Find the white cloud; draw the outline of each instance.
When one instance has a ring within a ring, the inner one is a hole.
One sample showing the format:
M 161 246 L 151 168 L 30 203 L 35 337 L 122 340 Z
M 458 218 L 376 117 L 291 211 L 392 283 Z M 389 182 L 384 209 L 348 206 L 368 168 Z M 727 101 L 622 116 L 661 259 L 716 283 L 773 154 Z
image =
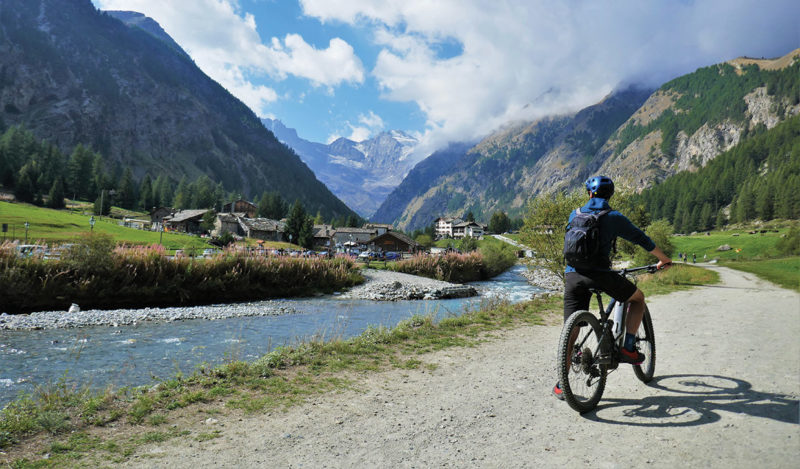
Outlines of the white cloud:
M 382 118 L 373 111 L 371 110 L 366 114 L 360 114 L 358 117 L 358 123 L 361 125 L 355 125 L 349 122 L 347 124 L 351 131 L 351 135 L 347 138 L 356 142 L 360 142 L 368 139 L 385 129 L 385 124 Z
M 361 114 L 359 116 L 359 122 L 372 129 L 381 130 L 383 129 L 385 125 L 381 117 L 376 114 L 370 110 L 367 115 Z
M 371 135 L 370 129 L 365 127 L 355 126 L 351 126 L 351 130 L 352 130 L 351 134 L 347 138 L 355 142 L 360 142 L 368 139 Z
M 306 14 L 322 21 L 355 24 L 372 32 L 374 42 L 382 48 L 372 71 L 386 99 L 416 103 L 428 118 L 422 150 L 429 151 L 448 142 L 477 138 L 510 120 L 535 118 L 547 114 L 576 110 L 595 102 L 623 83 L 637 82 L 655 86 L 693 69 L 745 55 L 772 56 L 783 54 L 800 45 L 800 30 L 797 26 L 800 6 L 795 0 L 776 0 L 765 4 L 759 0 L 662 0 L 658 1 L 622 0 L 555 2 L 551 0 L 438 0 L 434 2 L 427 0 L 299 0 Z M 440 55 L 441 45 L 455 42 L 461 46 L 454 54 Z
M 315 86 L 333 87 L 346 83 L 362 83 L 364 79 L 363 65 L 351 46 L 339 37 L 331 39 L 326 49 L 317 49 L 308 44 L 299 34 L 288 34 L 282 39 L 274 37 L 264 43 L 258 33 L 255 18 L 250 14 L 240 14 L 237 0 L 197 0 L 190 2 L 179 0 L 93 0 L 103 10 L 127 10 L 140 12 L 156 20 L 190 55 L 202 70 L 225 87 L 259 114 L 267 114 L 268 104 L 278 98 L 275 91 L 263 85 L 253 85 L 252 76 L 265 75 L 281 80 L 291 75 L 309 80 Z

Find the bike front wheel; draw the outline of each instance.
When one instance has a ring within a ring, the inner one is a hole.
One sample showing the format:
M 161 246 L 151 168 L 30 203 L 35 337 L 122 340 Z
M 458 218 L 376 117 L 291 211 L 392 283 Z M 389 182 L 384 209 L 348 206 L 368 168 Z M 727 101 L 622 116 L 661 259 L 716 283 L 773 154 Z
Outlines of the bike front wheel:
M 656 360 L 656 349 L 652 319 L 646 306 L 642 322 L 636 334 L 636 342 L 638 350 L 645 355 L 645 361 L 639 365 L 635 365 L 633 369 L 638 379 L 645 383 L 649 383 L 653 379 Z
M 558 356 L 558 368 L 560 383 L 566 402 L 575 410 L 581 413 L 587 412 L 595 408 L 602 396 L 606 382 L 607 366 L 598 364 L 597 357 L 602 330 L 596 317 L 588 311 L 577 311 L 570 316 L 564 325 L 559 343 Z

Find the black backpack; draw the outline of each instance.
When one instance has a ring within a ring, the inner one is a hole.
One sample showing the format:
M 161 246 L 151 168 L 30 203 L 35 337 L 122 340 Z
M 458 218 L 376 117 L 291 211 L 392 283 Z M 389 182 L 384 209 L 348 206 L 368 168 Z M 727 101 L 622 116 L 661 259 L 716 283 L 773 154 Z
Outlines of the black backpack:
M 595 214 L 591 212 L 584 213 L 577 209 L 576 214 L 568 225 L 565 236 L 563 253 L 567 264 L 575 268 L 588 270 L 600 268 L 608 268 L 610 264 L 608 257 L 603 255 L 600 248 L 600 218 L 610 212 L 611 208 Z

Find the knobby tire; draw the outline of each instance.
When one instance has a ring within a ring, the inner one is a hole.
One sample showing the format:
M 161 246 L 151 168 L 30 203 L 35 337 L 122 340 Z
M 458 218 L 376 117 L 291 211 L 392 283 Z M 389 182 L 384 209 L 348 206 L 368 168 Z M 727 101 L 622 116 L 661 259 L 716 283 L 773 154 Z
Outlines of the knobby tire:
M 577 311 L 570 316 L 564 325 L 559 343 L 558 356 L 558 368 L 559 378 L 564 397 L 569 406 L 578 412 L 584 413 L 594 409 L 602 397 L 607 377 L 607 365 L 589 365 L 593 362 L 602 331 L 598 319 L 591 313 L 587 311 Z M 580 330 L 572 352 L 572 356 L 569 356 L 569 340 L 572 332 L 576 327 Z M 586 337 L 587 339 L 579 351 L 579 346 Z M 591 352 L 589 356 L 585 354 L 586 350 Z M 576 364 L 577 360 L 585 365 Z
M 656 348 L 654 336 L 654 330 L 651 316 L 646 306 L 642 322 L 636 334 L 636 341 L 639 351 L 645 355 L 645 360 L 642 364 L 633 366 L 634 372 L 638 379 L 645 383 L 649 383 L 653 378 L 655 369 L 656 357 Z

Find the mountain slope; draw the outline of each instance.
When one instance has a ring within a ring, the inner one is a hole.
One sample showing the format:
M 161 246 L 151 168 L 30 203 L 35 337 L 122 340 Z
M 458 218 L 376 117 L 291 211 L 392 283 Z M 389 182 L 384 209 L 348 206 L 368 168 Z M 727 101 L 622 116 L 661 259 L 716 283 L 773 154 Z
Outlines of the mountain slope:
M 409 173 L 407 177 L 390 193 L 371 219 L 379 223 L 393 223 L 397 221 L 404 226 L 423 226 L 430 222 L 429 218 L 432 211 L 426 207 L 421 206 L 412 211 L 406 209 L 415 199 L 434 208 L 438 207 L 436 197 L 418 198 L 418 194 L 425 194 L 439 178 L 450 172 L 458 162 L 462 160 L 472 144 L 451 144 L 445 149 L 436 152 L 417 164 Z M 410 214 L 411 218 L 407 220 L 403 218 L 404 212 Z
M 706 67 L 668 82 L 652 95 L 639 111 L 632 116 L 596 155 L 596 160 L 602 161 L 601 171 L 619 179 L 620 183 L 639 189 L 648 187 L 677 172 L 701 168 L 718 155 L 750 137 L 759 126 L 769 129 L 800 112 L 800 48 L 778 59 L 768 60 L 736 59 L 726 63 Z
M 502 210 L 520 216 L 528 199 L 536 193 L 551 191 L 571 186 L 584 178 L 599 165 L 592 162 L 592 157 L 619 125 L 629 118 L 650 94 L 649 90 L 630 88 L 610 95 L 602 102 L 574 114 L 511 124 L 487 137 L 464 153 L 460 159 L 445 170 L 432 182 L 416 183 L 411 177 L 419 177 L 418 173 L 411 172 L 403 186 L 406 194 L 414 193 L 401 198 L 407 202 L 404 208 L 397 208 L 399 197 L 390 196 L 394 207 L 383 206 L 378 212 L 384 220 L 399 213 L 395 220 L 402 229 L 414 229 L 427 225 L 438 216 L 462 216 L 469 210 L 480 220 L 486 222 L 495 210 Z
M 136 14 L 112 13 L 131 24 L 127 26 L 111 15 L 97 11 L 88 0 L 3 0 L 0 9 L 0 126 L 21 125 L 67 152 L 80 142 L 105 155 L 106 163 L 132 167 L 136 178 L 164 173 L 176 181 L 185 176 L 191 181 L 204 174 L 222 183 L 226 189 L 253 198 L 265 191 L 279 191 L 286 200 L 300 199 L 311 213 L 320 211 L 327 217 L 353 213 L 325 187 L 292 151 L 278 141 L 246 106 L 203 73 L 157 24 Z
M 330 189 L 335 194 L 363 216 L 370 217 L 393 189 L 400 183 L 411 168 L 410 154 L 417 143 L 415 139 L 399 131 L 385 132 L 362 142 L 341 138 L 327 145 L 308 141 L 299 137 L 295 129 L 287 128 L 280 120 L 262 119 L 263 124 L 274 133 L 278 139 L 293 149 L 301 158 Z

